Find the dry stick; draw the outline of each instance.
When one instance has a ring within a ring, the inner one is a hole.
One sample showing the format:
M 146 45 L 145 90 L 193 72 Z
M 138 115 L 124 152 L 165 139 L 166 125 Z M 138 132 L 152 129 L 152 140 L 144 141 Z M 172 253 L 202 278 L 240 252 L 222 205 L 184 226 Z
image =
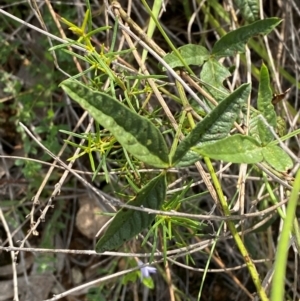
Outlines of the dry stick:
M 219 273 L 235 271 L 240 270 L 244 268 L 247 268 L 247 265 L 244 263 L 237 266 L 226 268 L 227 267 L 216 269 L 206 269 L 208 270 L 201 268 L 194 268 L 190 266 L 184 264 L 180 262 L 174 260 L 170 258 L 167 260 L 176 265 L 184 268 L 187 270 L 193 271 L 196 272 L 200 272 L 202 273 L 206 271 L 210 273 Z M 265 263 L 270 261 L 273 259 L 268 258 L 266 259 L 258 259 L 252 261 L 255 263 Z M 248 289 L 244 288 L 245 291 L 250 298 L 250 294 L 253 298 L 253 295 L 248 292 L 249 293 L 246 292 L 247 290 Z M 241 286 L 243 286 L 242 283 Z
M 91 254 L 100 255 L 93 251 L 70 250 L 56 249 L 58 250 L 31 248 L 22 248 L 18 247 L 10 248 L 0 246 L 0 248 L 7 251 L 14 250 L 18 251 L 22 250 L 28 252 L 40 252 L 61 253 L 82 254 L 93 255 Z M 231 219 L 241 219 L 250 217 L 261 216 L 268 214 L 273 211 L 287 202 L 287 200 L 285 200 L 260 212 L 248 214 L 243 216 L 231 216 L 230 220 Z M 186 254 L 182 254 L 182 256 L 192 253 L 194 253 L 190 251 L 195 248 L 195 246 L 201 245 L 202 247 L 196 249 L 195 251 L 198 251 L 212 244 L 214 239 L 210 239 L 202 242 L 199 244 L 192 245 L 186 248 L 182 248 L 177 250 L 167 251 L 167 255 L 173 254 L 179 251 L 181 252 L 187 249 Z M 162 215 L 173 216 L 171 215 L 186 217 L 190 218 L 199 219 L 199 215 L 180 214 L 176 213 L 160 211 L 153 212 Z M 153 255 L 151 253 L 147 254 L 134 254 L 110 252 L 105 252 L 106 255 L 117 256 L 128 256 L 149 257 Z M 202 219 L 211 220 L 225 220 L 225 217 L 202 216 Z M 261 221 L 255 225 L 255 226 L 244 231 L 246 233 L 253 231 L 257 228 L 263 225 L 264 221 Z M 218 239 L 231 239 L 231 236 L 225 236 Z M 128 206 L 124 205 L 124 207 L 131 207 L 128 209 L 134 209 L 138 210 L 137 207 Z M 154 256 L 162 256 L 161 252 L 157 252 L 159 253 L 154 253 Z M 269 219 L 273 216 L 271 215 L 266 219 Z
M 267 174 L 270 178 L 284 187 L 290 190 L 292 190 L 292 186 L 291 186 L 284 181 L 273 173 L 265 166 L 261 163 L 258 163 L 256 164 L 259 168 L 260 169 Z
M 34 14 L 38 20 L 41 26 L 44 30 L 44 31 L 48 32 L 47 26 L 46 25 L 44 21 L 40 12 L 39 6 L 37 5 L 36 0 L 28 0 L 29 4 Z M 57 59 L 56 54 L 54 51 L 50 54 L 52 54 L 54 64 L 57 69 L 65 75 L 69 77 L 70 77 L 70 75 L 60 68 Z M 48 41 L 51 47 L 53 47 L 53 44 L 50 37 L 48 35 L 47 37 Z
M 14 301 L 19 301 L 18 292 L 18 281 L 16 264 L 15 257 L 15 253 L 12 249 L 10 252 L 12 260 L 12 265 L 13 279 Z M 6 232 L 10 248 L 11 247 L 13 247 L 13 242 L 9 227 L 7 223 L 2 210 L 0 206 L 0 219 L 4 228 L 5 232 Z
M 229 233 L 225 233 L 222 237 L 216 237 L 199 242 L 184 248 L 180 248 L 166 252 L 166 255 L 169 255 L 168 259 L 173 258 L 177 259 L 177 258 L 186 256 L 196 252 L 198 252 L 212 245 L 217 238 L 220 241 L 224 241 L 232 239 L 232 235 L 229 235 Z M 4 247 L 0 246 L 0 250 L 11 251 L 18 251 L 44 253 L 56 253 L 71 254 L 94 255 L 99 256 L 104 254 L 101 253 L 96 253 L 95 250 L 80 250 L 56 249 L 34 248 L 8 247 Z M 136 257 L 147 258 L 152 256 L 157 257 L 162 257 L 165 255 L 160 251 L 153 253 L 134 253 L 112 252 L 107 251 L 103 253 L 108 256 L 123 257 Z M 254 231 L 270 220 L 274 216 L 270 214 L 270 216 L 258 223 L 254 226 L 250 228 L 245 230 L 244 233 L 249 233 Z M 204 271 L 201 269 L 197 269 L 189 267 L 189 269 L 200 271 Z M 241 234 L 241 232 L 238 233 Z
M 49 0 L 45 0 L 45 1 L 47 5 L 51 15 L 59 31 L 62 38 L 66 40 L 67 40 L 67 38 L 64 31 L 61 26 L 60 22 L 58 21 L 57 16 Z M 76 56 L 73 56 L 73 60 L 77 69 L 81 74 L 83 71 L 79 62 Z M 86 84 L 88 82 L 85 76 L 83 75 L 82 77 Z M 72 50 L 71 46 L 66 47 L 71 51 Z M 31 1 L 35 1 L 37 0 L 33 0 Z M 58 62 L 57 65 L 58 67 Z
M 111 202 L 107 201 L 105 197 L 105 193 L 101 192 L 101 193 L 94 187 L 62 161 L 49 150 L 40 142 L 36 139 L 34 135 L 27 129 L 28 128 L 21 123 L 20 124 L 24 129 L 29 136 L 32 137 L 35 142 L 48 154 L 53 158 L 59 162 L 63 167 L 77 178 L 86 186 L 89 188 L 107 204 L 111 205 L 112 204 L 122 207 L 134 210 L 145 212 L 149 214 L 156 214 L 167 216 L 178 216 L 192 218 L 196 219 L 213 220 L 237 220 L 247 218 L 251 216 L 261 216 L 268 213 L 287 202 L 287 200 L 283 201 L 264 210 L 257 213 L 253 213 L 236 216 L 228 216 L 224 217 L 220 216 L 214 216 L 194 214 L 188 214 L 177 212 L 169 212 L 141 207 L 132 206 L 127 204 L 124 204 L 118 200 L 111 197 Z
M 45 186 L 53 171 L 56 166 L 57 168 L 57 160 L 55 160 L 51 165 L 51 166 L 46 175 L 35 196 L 33 198 L 33 203 L 32 208 L 30 213 L 29 213 L 31 221 L 30 224 L 31 224 L 31 228 L 34 226 L 35 222 L 34 220 L 35 206 L 39 204 L 39 198 Z M 85 112 L 84 113 L 79 120 L 76 125 L 72 132 L 76 132 L 76 131 L 82 123 L 85 118 L 86 118 L 88 114 L 89 113 Z M 67 146 L 67 143 L 64 143 L 63 147 L 62 147 L 57 156 L 58 157 L 60 157 L 62 155 L 65 150 Z M 77 148 L 76 153 L 77 153 L 81 150 Z M 69 136 L 67 140 L 71 139 L 71 136 Z M 74 162 L 72 160 L 72 164 L 70 167 L 72 166 Z M 83 143 L 83 141 L 80 142 Z
M 126 39 L 124 35 L 122 35 L 120 39 L 118 50 L 119 51 L 121 51 L 122 50 Z M 127 12 L 129 16 L 131 13 L 131 4 L 132 6 L 131 0 L 129 0 L 127 6 Z M 107 10 L 105 10 L 105 11 L 107 15 Z M 125 25 L 127 25 L 126 23 Z
M 203 3 L 204 5 L 205 0 L 202 0 L 198 5 L 198 6 L 191 16 L 190 15 L 190 19 L 188 23 L 187 30 L 187 35 L 188 43 L 191 44 L 192 44 L 192 27 L 195 21 L 195 19 L 196 19 L 200 18 L 198 16 L 200 10 L 201 10 Z M 201 28 L 199 23 L 199 28 Z
M 59 249 L 33 248 L 11 247 L 4 247 L 0 246 L 0 250 L 11 251 L 20 251 L 36 253 L 60 253 L 64 254 L 87 255 L 92 255 L 101 256 L 104 254 L 108 256 L 123 257 L 133 257 L 148 258 L 152 256 L 157 257 L 163 258 L 164 254 L 160 251 L 153 253 L 128 253 L 107 251 L 103 253 L 98 253 L 94 250 L 81 250 Z M 171 256 L 177 258 L 184 256 L 188 254 L 200 251 L 209 246 L 213 243 L 215 238 L 211 238 L 194 244 L 187 247 L 179 248 L 171 251 L 167 251 L 165 255 Z M 233 238 L 230 235 L 226 236 L 219 237 L 220 240 L 225 240 Z
M 266 291 L 268 290 L 271 284 L 274 273 L 275 263 L 275 261 L 272 266 L 269 270 L 264 279 L 262 283 L 262 285 Z M 290 238 L 288 247 L 286 251 L 287 252 L 288 252 L 290 248 L 293 244 L 294 243 L 293 238 Z M 257 295 L 254 300 L 255 301 L 259 301 L 259 299 Z M 298 277 L 294 278 L 297 279 L 297 278 Z
M 51 38 L 64 44 L 70 44 L 70 41 L 65 40 L 58 37 L 31 24 L 26 22 L 19 18 L 7 12 L 0 8 L 0 13 L 20 23 L 45 35 L 46 36 Z M 77 45 L 69 45 L 73 48 L 81 51 L 86 52 L 86 49 Z
M 184 257 L 193 253 L 201 251 L 209 246 L 214 243 L 215 239 L 211 239 L 209 240 L 203 241 L 194 245 L 176 250 L 168 251 L 166 255 L 170 255 L 167 259 L 171 262 L 177 265 L 193 271 L 199 272 L 203 272 L 205 269 L 197 268 L 193 268 L 180 263 L 175 260 L 180 257 Z M 13 250 L 18 250 L 31 252 L 52 253 L 78 254 L 91 255 L 97 255 L 99 256 L 103 254 L 98 254 L 94 251 L 78 250 L 61 250 L 57 249 L 53 250 L 49 249 L 18 248 L 14 247 L 1 247 L 0 245 L 0 250 L 10 251 Z M 149 253 L 144 253 L 140 254 L 134 253 L 108 252 L 105 252 L 105 255 L 108 255 L 120 257 L 148 257 L 153 256 L 153 254 Z M 246 267 L 246 263 L 238 266 L 229 268 L 213 269 L 207 270 L 214 273 L 221 272 L 226 272 L 235 270 Z M 232 239 L 230 235 L 217 238 L 222 241 Z M 257 225 L 251 229 L 248 229 L 244 232 L 249 232 L 255 230 L 263 224 L 259 223 L 259 225 Z M 265 258 L 260 260 L 252 260 L 256 263 L 266 262 Z M 163 254 L 160 252 L 155 252 L 154 256 L 158 256 L 163 257 Z M 162 259 L 155 261 L 160 262 L 164 260 Z
M 213 269 L 214 270 L 221 270 L 228 274 L 233 280 L 237 285 L 239 287 L 251 298 L 252 301 L 253 297 L 250 293 L 239 280 L 231 271 L 232 271 L 232 268 L 227 269 L 221 258 L 217 256 L 214 254 L 212 254 L 212 258 L 221 269 Z M 207 248 L 206 246 L 205 251 L 208 255 L 211 253 L 211 250 L 208 246 Z M 203 269 L 203 272 L 212 272 L 212 269 L 208 269 Z M 201 238 L 196 237 L 195 239 L 198 241 L 201 241 Z M 244 268 L 245 267 L 248 265 L 244 264 Z M 189 230 L 190 233 L 193 233 L 191 232 L 193 231 Z M 241 268 L 241 264 L 239 267 Z
M 51 163 L 31 158 L 22 157 L 20 156 L 4 155 L 0 155 L 0 158 L 25 160 L 39 163 L 48 166 L 52 166 L 53 163 Z M 142 173 L 157 172 L 161 172 L 165 170 L 163 169 L 146 168 L 142 169 L 138 169 L 138 172 Z M 110 174 L 117 175 L 123 175 L 127 173 L 127 172 L 132 173 L 134 173 L 134 171 L 118 171 L 112 170 L 111 169 Z M 89 175 L 94 175 L 94 173 L 92 172 L 79 170 L 77 169 L 71 169 L 75 172 L 80 174 Z M 182 186 L 182 187 L 167 191 L 167 194 L 172 194 L 172 193 L 184 190 L 187 186 Z M 226 165 L 215 173 L 218 175 L 228 168 L 231 164 L 232 163 L 229 163 Z M 236 175 L 223 174 L 222 177 L 225 178 L 232 178 L 230 179 L 238 178 L 238 176 Z M 261 178 L 257 176 L 250 176 L 247 178 L 253 181 L 261 181 Z M 173 173 L 179 173 L 179 169 L 171 168 L 167 171 Z M 204 181 L 200 180 L 191 185 L 191 187 L 204 183 Z M 291 187 L 287 184 L 283 182 L 278 182 L 286 188 L 291 189 Z M 29 183 L 29 181 L 18 181 L 15 183 L 25 184 Z M 106 174 L 103 172 L 98 172 L 97 175 L 102 176 Z M 56 168 L 59 169 L 65 169 L 61 166 L 57 165 Z M 0 182 L 6 181 L 4 180 Z
M 73 160 L 68 164 L 67 169 L 62 176 L 60 180 L 55 186 L 55 188 L 51 195 L 51 196 L 48 201 L 46 207 L 45 207 L 37 221 L 30 225 L 30 229 L 25 237 L 22 241 L 20 247 L 24 247 L 25 241 L 29 238 L 31 234 L 36 235 L 38 235 L 37 228 L 39 224 L 45 220 L 45 217 L 48 210 L 52 207 L 53 207 L 52 202 L 55 197 L 55 196 L 59 195 L 60 191 L 60 188 L 63 184 L 72 166 L 75 161 Z M 42 144 L 40 143 L 22 123 L 20 123 L 20 124 L 25 131 L 40 145 L 44 148 Z M 87 133 L 90 130 L 91 126 L 93 120 L 92 119 L 86 130 Z M 74 156 L 75 156 L 82 150 L 78 147 L 75 152 Z M 61 162 L 61 161 L 58 157 L 54 156 L 55 162 Z M 34 200 L 35 205 L 38 201 L 38 198 L 35 197 L 35 202 Z M 80 143 L 80 145 L 84 143 L 85 142 L 84 138 Z M 40 189 L 37 194 L 36 196 L 40 194 L 41 193 L 41 189 Z M 45 181 L 44 180 L 41 186 L 42 188 L 45 183 Z M 15 257 L 15 261 L 18 254 L 18 252 L 16 252 Z M 54 164 L 50 169 L 54 168 Z M 84 119 L 85 118 L 85 114 L 83 114 Z
M 287 11 L 289 11 L 289 9 L 285 10 L 282 10 L 282 14 L 281 17 L 283 21 L 280 26 L 280 30 L 275 30 L 275 32 L 279 38 L 278 41 L 276 55 L 276 66 L 285 66 L 285 62 L 284 61 L 286 57 L 285 58 L 284 47 L 284 41 L 291 39 L 293 42 L 292 42 L 294 50 L 295 50 L 294 45 L 295 47 L 294 41 L 295 42 L 292 29 L 291 31 L 292 35 L 289 39 L 285 38 L 285 33 L 287 32 L 287 28 L 285 20 L 289 20 L 290 18 L 291 24 L 291 29 L 293 28 L 293 17 L 289 18 L 288 14 L 287 16 Z M 298 78 L 296 76 L 296 82 L 299 82 Z M 291 8 L 290 6 L 287 2 L 287 6 L 288 4 L 290 9 Z M 298 107 L 297 105 L 294 107 Z
M 273 127 L 269 125 L 264 116 L 261 115 L 257 116 L 261 119 L 266 126 L 271 132 L 274 137 L 278 142 L 281 147 L 293 160 L 299 164 L 300 162 L 300 158 L 296 155 L 287 147 L 276 133 Z
M 80 285 L 76 287 L 66 291 L 60 294 L 54 295 L 54 297 L 53 298 L 42 300 L 45 301 L 55 301 L 65 297 L 74 293 L 93 286 L 98 286 L 99 284 L 109 280 L 113 279 L 117 277 L 122 276 L 135 271 L 140 270 L 140 268 L 147 266 L 148 266 L 146 263 L 145 265 L 139 266 L 129 269 L 119 272 L 115 273 L 112 275 L 111 275 L 94 280 L 82 285 Z
M 36 159 L 18 156 L 6 155 L 0 155 L 0 158 L 3 158 L 17 160 L 15 159 L 22 160 L 26 160 L 34 162 L 48 166 L 52 166 L 54 164 Z M 145 169 L 140 168 L 142 169 L 137 169 L 139 173 L 159 172 L 165 171 L 163 170 L 165 169 L 143 168 Z M 127 172 L 132 173 L 134 173 L 134 171 L 116 171 L 112 170 L 111 169 L 110 174 L 117 175 L 123 175 L 127 173 Z M 83 170 L 73 169 L 74 172 L 80 173 L 86 175 L 94 175 L 94 172 L 82 171 Z M 171 168 L 167 170 L 169 171 L 167 172 L 179 173 L 178 169 L 173 168 Z M 97 175 L 101 176 L 105 175 L 105 172 L 98 172 Z M 253 177 L 250 179 L 260 181 L 261 179 L 257 177 Z M 62 167 L 57 165 L 56 168 L 61 169 L 65 169 Z M 29 183 L 29 181 L 25 181 L 25 180 L 20 183 Z M 184 186 L 180 189 L 182 190 L 186 187 Z M 73 131 L 75 131 L 75 127 Z
M 157 98 L 164 111 L 174 128 L 176 130 L 178 129 L 178 125 L 174 117 L 169 108 L 165 102 L 154 82 L 152 78 L 147 78 L 148 82 Z M 150 75 L 145 65 L 142 61 L 140 56 L 135 47 L 130 37 L 127 33 L 127 32 L 123 30 L 123 34 L 129 46 L 129 47 L 133 49 L 133 54 L 136 60 L 142 71 L 145 75 Z M 121 18 L 120 20 L 119 10 L 116 8 L 114 8 L 115 14 L 119 19 L 119 24 L 123 26 Z
M 241 82 L 240 75 L 240 68 L 239 70 L 240 64 L 240 53 L 236 53 L 235 58 L 234 56 L 235 63 L 234 61 L 235 68 L 234 72 L 232 76 L 232 80 L 229 86 L 231 87 L 231 89 L 232 91 L 234 86 L 235 88 L 237 80 L 239 79 L 239 82 Z M 237 25 L 239 24 L 237 16 L 235 12 L 235 9 L 233 5 L 232 0 L 229 0 L 229 4 L 230 8 L 229 8 L 232 19 L 231 25 L 233 30 L 235 30 L 237 29 Z
M 54 249 L 27 248 L 13 247 L 4 247 L 0 246 L 0 250 L 9 252 L 14 251 L 19 251 L 35 253 L 60 253 L 65 254 L 86 255 L 90 256 L 92 255 L 99 256 L 103 256 L 103 254 L 97 253 L 93 250 L 76 250 Z M 106 252 L 105 255 L 123 258 L 126 257 L 130 258 L 134 257 L 141 258 L 148 258 L 153 255 L 149 253 L 133 253 L 111 252 Z M 223 272 L 234 271 L 242 269 L 248 267 L 245 263 L 239 265 L 227 268 L 227 267 L 212 269 L 208 269 L 207 271 L 211 273 L 218 273 Z M 174 257 L 179 258 L 179 255 L 168 256 L 167 260 L 181 267 L 183 267 L 189 270 L 202 273 L 206 269 L 200 268 L 194 268 L 190 266 L 184 264 L 172 259 Z M 256 259 L 252 261 L 255 263 L 264 263 L 272 260 L 272 258 L 268 258 L 266 259 Z M 205 249 L 207 247 L 202 245 L 201 249 L 199 248 L 196 249 L 195 252 L 198 252 Z M 154 257 L 163 256 L 161 252 L 158 253 L 154 253 Z M 186 254 L 180 254 L 181 257 L 187 256 L 187 252 Z M 154 262 L 162 261 L 162 258 Z M 229 236 L 228 239 L 232 239 Z
M 264 35 L 263 37 L 268 55 L 269 59 L 269 64 L 271 68 L 273 75 L 274 76 L 278 92 L 282 93 L 282 91 L 279 79 L 279 75 L 275 67 L 273 58 L 268 41 L 267 35 Z M 264 12 L 262 0 L 259 0 L 259 5 L 260 19 L 264 20 Z
M 170 269 L 169 263 L 170 262 L 166 261 L 165 266 L 166 275 L 167 279 L 167 283 L 169 291 L 170 297 L 170 301 L 175 301 L 175 297 L 173 287 L 172 281 L 172 277 Z
M 161 57 L 161 51 L 162 51 L 156 44 L 152 42 L 152 44 L 150 48 L 143 40 L 144 37 L 146 37 L 145 33 L 140 29 L 140 30 L 143 37 L 142 39 L 139 33 L 139 37 L 135 34 L 127 27 L 122 24 L 119 24 L 123 31 L 124 31 L 130 36 L 134 39 L 144 48 L 154 56 L 157 61 L 162 64 L 173 77 L 180 82 L 185 89 L 202 108 L 207 112 L 211 111 L 208 107 L 197 95 L 183 80 Z M 134 23 L 131 18 L 130 19 L 122 9 L 119 3 L 114 1 L 113 3 L 113 7 L 117 9 L 120 13 L 120 15 L 124 21 L 128 22 L 132 22 Z M 108 11 L 113 18 L 115 18 L 115 16 L 113 12 L 112 13 L 110 7 L 108 7 Z M 123 18 L 123 16 L 122 12 L 124 12 L 126 17 Z M 154 47 L 153 50 L 151 47 Z M 156 47 L 153 46 L 156 45 Z
M 240 214 L 244 214 L 245 210 L 245 206 L 246 176 L 247 172 L 248 164 L 242 163 L 240 166 L 239 174 L 239 178 L 237 182 L 237 188 L 239 192 L 238 195 L 238 199 L 235 205 L 234 206 L 233 211 L 239 211 Z M 246 44 L 245 48 L 246 52 L 247 70 L 247 83 L 248 83 L 252 84 L 251 69 L 251 56 L 249 48 L 248 48 Z M 246 125 L 246 129 L 245 134 L 248 135 L 249 133 L 250 114 L 251 104 L 251 95 L 249 95 L 247 101 L 247 108 Z
M 252 301 L 253 297 L 251 293 L 250 295 L 250 293 L 240 281 L 231 271 L 232 271 L 231 268 L 227 269 L 221 258 L 217 256 L 214 254 L 212 254 L 212 257 L 216 264 L 225 272 L 231 277 L 238 287 L 240 287 L 251 299 Z M 208 247 L 206 247 L 205 250 L 205 252 L 209 255 L 211 251 L 212 250 Z M 211 272 L 210 268 L 206 270 L 209 272 Z M 196 236 L 196 240 L 198 240 L 201 238 L 197 238 Z M 248 265 L 244 264 L 245 267 L 248 267 L 246 266 Z M 239 267 L 241 267 L 240 265 Z M 220 270 L 219 268 L 218 270 Z M 205 269 L 204 270 L 205 272 Z
M 226 268 L 226 267 L 222 260 L 218 257 L 213 254 L 213 258 L 218 265 L 224 268 L 218 270 L 223 270 L 230 276 L 231 276 L 234 282 L 250 299 L 251 300 L 253 300 L 253 296 L 248 290 L 241 282 L 232 272 L 232 269 L 230 268 Z M 247 266 L 244 262 L 244 264 L 239 266 L 239 268 L 243 267 L 247 267 Z M 208 272 L 212 272 L 210 271 L 208 270 Z M 209 252 L 209 249 L 208 250 Z

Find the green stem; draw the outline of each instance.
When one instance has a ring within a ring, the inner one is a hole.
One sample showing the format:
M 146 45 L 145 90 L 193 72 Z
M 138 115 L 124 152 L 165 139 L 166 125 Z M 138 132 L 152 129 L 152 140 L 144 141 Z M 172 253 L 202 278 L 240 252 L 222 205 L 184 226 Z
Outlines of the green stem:
M 234 221 L 227 221 L 227 225 L 243 257 L 254 284 L 256 288 L 257 292 L 260 297 L 260 300 L 265 301 L 269 301 L 265 291 L 262 286 L 259 275 L 253 262 L 251 259 L 249 254 L 235 226 Z M 204 160 L 208 168 L 210 174 L 220 202 L 222 208 L 225 216 L 230 216 L 230 211 L 227 202 L 225 198 L 219 181 L 213 167 L 212 163 L 208 157 L 204 157 Z
M 152 12 L 150 8 L 145 0 L 141 0 L 143 4 L 147 10 L 152 19 L 155 23 L 160 32 L 169 46 L 173 51 L 179 59 L 183 65 L 190 74 L 194 74 L 194 73 L 184 60 L 177 48 L 175 47 L 167 35 L 158 21 L 156 17 Z
M 280 301 L 284 300 L 285 286 L 286 265 L 287 261 L 288 254 L 288 250 L 290 235 L 295 219 L 295 213 L 299 196 L 300 186 L 300 169 L 297 173 L 296 177 L 291 194 L 288 204 L 286 215 L 280 237 L 276 254 L 274 274 L 272 287 L 271 294 L 271 301 Z
M 173 158 L 174 155 L 177 148 L 178 143 L 181 132 L 182 126 L 186 118 L 186 113 L 188 113 L 184 110 L 181 115 L 179 122 L 178 128 L 177 128 L 173 143 L 170 151 L 169 158 Z

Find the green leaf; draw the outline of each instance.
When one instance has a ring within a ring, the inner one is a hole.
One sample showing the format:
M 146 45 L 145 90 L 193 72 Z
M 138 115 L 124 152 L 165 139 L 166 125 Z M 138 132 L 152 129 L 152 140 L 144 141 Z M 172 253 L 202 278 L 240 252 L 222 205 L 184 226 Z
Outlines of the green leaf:
M 265 146 L 270 142 L 274 140 L 273 134 L 272 133 L 266 125 L 261 119 L 262 118 L 257 117 L 256 123 L 259 137 L 257 140 L 260 141 L 261 145 L 264 146 Z M 256 138 L 255 135 L 254 137 Z
M 258 141 L 260 141 L 260 134 L 258 128 L 259 116 L 260 115 L 255 112 L 250 112 L 253 113 L 249 116 L 251 116 L 249 124 L 249 135 L 256 139 Z
M 66 80 L 61 85 L 65 92 L 74 100 L 80 104 L 83 108 L 89 112 L 98 123 L 111 132 L 122 146 L 131 154 L 145 163 L 160 168 L 165 168 L 169 166 L 168 149 L 160 131 L 147 119 L 137 114 L 114 98 L 104 93 L 91 90 L 91 89 L 83 86 L 72 80 Z
M 265 147 L 262 147 L 259 142 L 252 137 L 236 134 L 236 135 L 227 137 L 221 140 L 219 140 L 213 143 L 203 145 L 199 147 L 193 147 L 192 150 L 202 156 L 206 156 L 213 159 L 217 160 L 221 160 L 226 162 L 237 163 L 242 163 L 251 164 L 258 163 L 264 160 L 271 166 L 278 171 L 284 172 L 293 167 L 293 162 L 289 156 L 279 147 L 275 145 L 269 145 Z
M 223 65 L 213 58 L 204 63 L 200 75 L 201 80 L 208 84 L 205 87 L 214 98 L 219 102 L 229 95 L 229 92 L 223 85 L 224 80 L 231 75 L 227 68 L 223 66 Z
M 274 105 L 272 103 L 273 94 L 272 91 L 270 84 L 270 79 L 268 69 L 265 64 L 262 64 L 260 72 L 259 86 L 257 103 L 257 107 L 260 112 L 265 118 L 266 120 L 271 126 L 276 127 L 276 114 L 274 109 Z
M 291 158 L 289 156 L 284 150 L 279 147 L 275 145 L 268 145 L 262 149 L 262 153 L 265 161 L 271 166 L 278 171 L 283 172 L 285 172 L 293 167 L 293 162 Z
M 272 101 L 273 93 L 270 84 L 270 79 L 268 69 L 265 64 L 262 64 L 260 72 L 259 86 L 257 103 L 257 107 L 260 112 L 266 120 L 270 126 L 276 129 L 276 115 Z M 260 139 L 263 144 L 267 144 L 275 139 L 272 134 L 263 121 L 259 119 L 257 123 Z
M 154 289 L 154 282 L 152 278 L 150 277 L 146 277 L 148 278 L 143 278 L 142 281 L 145 286 L 150 289 Z
M 250 93 L 251 88 L 251 84 L 243 84 L 231 94 L 226 98 L 199 123 L 196 126 L 190 133 L 178 146 L 174 155 L 172 159 L 172 166 L 179 162 L 184 155 L 188 152 L 190 148 L 198 144 L 202 143 L 206 143 L 221 139 L 227 136 L 231 129 L 233 124 L 238 116 L 241 106 L 245 103 Z
M 253 137 L 237 134 L 236 135 L 227 137 L 221 140 L 219 140 L 211 144 L 204 145 L 200 147 L 194 147 L 193 150 L 197 152 L 202 156 L 206 156 L 213 159 L 220 160 L 227 162 L 238 163 L 248 163 L 248 164 L 261 162 L 263 160 L 263 156 L 261 152 L 262 149 L 260 145 Z
M 129 282 L 133 282 L 134 283 L 138 280 L 140 271 L 135 271 L 130 273 L 129 273 L 123 276 L 122 279 L 122 283 L 123 285 L 127 285 Z
M 259 86 L 258 91 L 257 107 L 259 112 L 252 112 L 251 117 L 249 128 L 250 135 L 260 141 L 262 145 L 266 145 L 274 140 L 274 136 L 266 124 L 262 121 L 261 117 L 263 116 L 267 123 L 271 126 L 276 130 L 276 122 L 277 118 L 272 101 L 273 95 L 272 90 L 270 84 L 270 79 L 268 70 L 266 66 L 262 64 L 260 72 Z
M 259 5 L 258 0 L 234 0 L 235 3 L 237 7 L 240 11 L 244 19 L 249 22 L 253 22 L 257 20 L 259 17 Z
M 209 59 L 209 52 L 205 47 L 198 45 L 190 44 L 188 44 L 178 48 L 178 50 L 182 57 L 185 61 L 187 65 L 192 65 L 201 66 L 205 60 Z M 164 60 L 169 64 L 171 68 L 180 67 L 184 66 L 180 59 L 178 57 L 174 52 L 171 52 L 164 57 Z
M 257 35 L 265 35 L 269 33 L 278 25 L 282 22 L 282 20 L 274 17 L 256 21 L 249 25 L 244 26 L 232 31 L 228 33 L 215 43 L 211 54 L 217 57 L 231 56 L 238 52 L 244 53 L 245 49 L 245 44 L 247 43 L 248 39 Z
M 189 151 L 182 157 L 178 163 L 176 163 L 175 167 L 188 167 L 192 165 L 196 162 L 200 160 L 201 156 L 200 158 L 199 154 L 191 150 L 187 150 Z
M 261 118 L 262 118 L 261 114 L 258 114 L 260 113 L 256 111 L 252 111 L 251 114 L 250 122 L 249 123 L 249 135 L 257 140 L 263 146 L 267 145 L 269 143 L 264 141 L 270 141 L 270 131 L 264 123 Z
M 155 215 L 140 211 L 123 208 L 117 212 L 117 213 L 108 227 L 103 237 L 101 237 L 96 246 L 96 252 L 101 253 L 110 250 L 119 248 L 124 243 L 143 231 L 145 229 L 150 226 L 155 218 Z M 163 173 L 153 179 L 146 185 L 142 188 L 135 199 L 127 204 L 138 207 L 144 207 L 157 210 L 160 208 L 165 198 L 166 190 L 166 178 L 165 173 Z
M 258 109 L 260 112 L 271 126 L 276 127 L 276 114 L 274 109 L 274 105 L 272 103 L 273 94 L 272 91 L 270 84 L 270 79 L 268 69 L 265 64 L 262 64 L 260 72 L 259 87 L 257 105 Z

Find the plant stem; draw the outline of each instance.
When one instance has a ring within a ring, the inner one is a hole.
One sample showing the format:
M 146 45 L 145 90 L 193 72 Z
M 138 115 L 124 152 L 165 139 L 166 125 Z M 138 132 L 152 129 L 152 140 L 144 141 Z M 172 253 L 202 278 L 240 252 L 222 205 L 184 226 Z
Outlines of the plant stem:
M 227 225 L 243 257 L 256 289 L 259 296 L 262 301 L 267 301 L 269 300 L 264 289 L 261 284 L 260 278 L 255 266 L 240 236 L 239 235 L 237 230 L 233 221 L 228 220 Z M 220 183 L 217 177 L 212 164 L 208 157 L 204 157 L 204 160 L 207 166 L 217 193 L 219 198 L 219 200 L 225 216 L 231 216 L 230 211 L 226 200 L 225 199 Z

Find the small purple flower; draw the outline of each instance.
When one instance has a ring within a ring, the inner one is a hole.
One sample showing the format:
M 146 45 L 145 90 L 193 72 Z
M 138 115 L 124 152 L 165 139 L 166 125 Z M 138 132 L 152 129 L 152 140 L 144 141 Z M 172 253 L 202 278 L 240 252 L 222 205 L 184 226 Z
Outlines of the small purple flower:
M 156 272 L 157 269 L 155 267 L 147 266 L 142 267 L 141 266 L 145 265 L 144 264 L 142 261 L 138 260 L 138 265 L 141 267 L 141 275 L 142 273 L 141 277 L 142 279 L 144 278 L 148 278 L 150 277 L 150 273 L 151 274 L 157 273 Z

